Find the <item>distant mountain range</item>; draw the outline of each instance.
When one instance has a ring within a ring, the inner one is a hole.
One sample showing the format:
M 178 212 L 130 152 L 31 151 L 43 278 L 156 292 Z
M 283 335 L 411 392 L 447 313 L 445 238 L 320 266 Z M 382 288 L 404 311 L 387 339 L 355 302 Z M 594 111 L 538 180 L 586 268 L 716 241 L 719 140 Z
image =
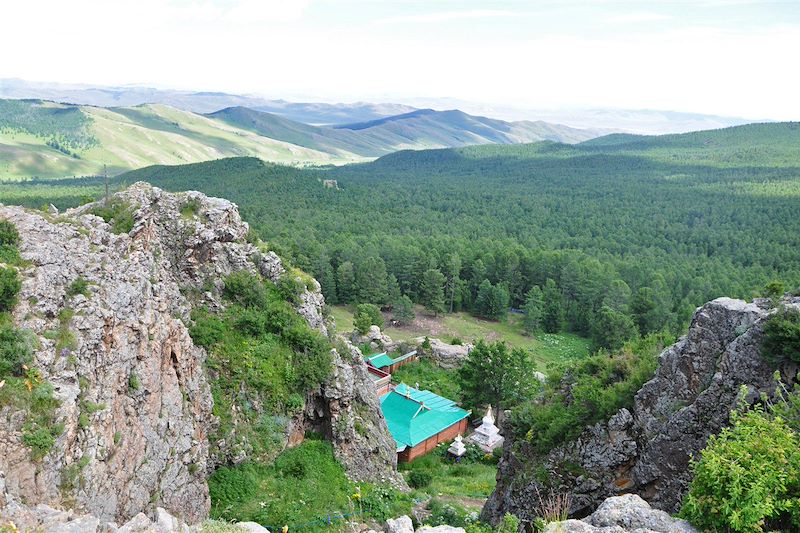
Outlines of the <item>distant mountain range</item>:
M 417 110 L 399 115 L 332 127 L 315 126 L 245 107 L 232 107 L 204 115 L 161 104 L 146 104 L 129 107 L 103 107 L 55 103 L 48 100 L 0 100 L 0 178 L 55 177 L 97 174 L 106 166 L 111 174 L 154 164 L 182 164 L 235 156 L 254 156 L 264 160 L 298 165 L 313 164 L 338 164 L 365 160 L 405 149 L 456 147 L 477 144 L 511 144 L 548 140 L 570 143 L 580 142 L 599 136 L 601 132 L 538 122 L 510 122 L 469 115 L 459 111 Z
M 211 113 L 230 107 L 243 107 L 275 114 L 299 122 L 317 125 L 339 125 L 372 121 L 387 117 L 401 115 L 428 108 L 439 110 L 459 109 L 472 115 L 486 116 L 513 122 L 523 120 L 542 121 L 598 131 L 622 131 L 641 134 L 679 133 L 712 129 L 763 121 L 744 118 L 660 110 L 600 109 L 528 109 L 507 105 L 484 104 L 448 98 L 407 98 L 397 103 L 336 103 L 292 102 L 268 99 L 257 95 L 242 95 L 217 92 L 202 92 L 167 90 L 138 86 L 111 87 L 30 82 L 17 79 L 0 79 L 0 98 L 30 98 L 104 107 L 129 107 L 144 104 L 162 104 L 197 113 Z

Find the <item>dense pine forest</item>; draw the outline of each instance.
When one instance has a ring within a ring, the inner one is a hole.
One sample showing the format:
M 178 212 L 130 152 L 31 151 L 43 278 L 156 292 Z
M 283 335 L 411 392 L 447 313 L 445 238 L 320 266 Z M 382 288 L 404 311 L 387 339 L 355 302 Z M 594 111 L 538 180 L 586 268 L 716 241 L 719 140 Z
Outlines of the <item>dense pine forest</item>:
M 800 126 L 795 123 L 750 125 L 714 131 L 655 137 L 613 135 L 573 146 L 549 142 L 522 145 L 398 152 L 366 164 L 302 170 L 269 164 L 247 157 L 174 167 L 153 166 L 120 176 L 120 185 L 143 179 L 170 190 L 194 189 L 236 201 L 255 233 L 296 264 L 317 276 L 329 303 L 375 303 L 391 308 L 405 296 L 438 314 L 462 309 L 487 318 L 501 319 L 509 307 L 526 311 L 526 329 L 554 332 L 563 329 L 594 337 L 596 347 L 614 348 L 637 333 L 682 330 L 692 311 L 703 302 L 722 295 L 748 297 L 762 293 L 766 284 L 777 280 L 789 289 L 800 286 L 800 219 L 797 215 L 800 170 L 791 162 L 800 159 Z M 34 183 L 0 190 L 1 199 L 36 205 L 55 197 L 64 206 L 99 190 L 96 184 L 74 182 Z

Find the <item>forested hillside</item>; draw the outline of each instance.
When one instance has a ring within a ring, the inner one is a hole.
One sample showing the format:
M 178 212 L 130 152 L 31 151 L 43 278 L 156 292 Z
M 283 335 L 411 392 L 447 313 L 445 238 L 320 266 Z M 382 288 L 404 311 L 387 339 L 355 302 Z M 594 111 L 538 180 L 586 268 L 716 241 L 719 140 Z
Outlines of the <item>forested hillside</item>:
M 788 288 L 800 285 L 800 217 L 796 217 L 800 182 L 797 166 L 800 131 L 796 124 L 769 124 L 667 137 L 608 139 L 575 146 L 547 143 L 395 153 L 368 164 L 307 171 L 265 164 L 253 159 L 236 159 L 179 167 L 153 167 L 124 175 L 125 182 L 143 179 L 174 190 L 194 188 L 237 201 L 256 232 L 319 278 L 329 303 L 363 301 L 391 304 L 403 293 L 435 312 L 463 309 L 491 318 L 503 316 L 501 309 L 527 307 L 535 318 L 529 328 L 553 331 L 564 328 L 595 336 L 598 346 L 613 347 L 632 333 L 681 329 L 697 305 L 720 295 L 751 297 L 772 280 L 782 280 Z M 321 179 L 337 179 L 338 188 L 324 188 Z

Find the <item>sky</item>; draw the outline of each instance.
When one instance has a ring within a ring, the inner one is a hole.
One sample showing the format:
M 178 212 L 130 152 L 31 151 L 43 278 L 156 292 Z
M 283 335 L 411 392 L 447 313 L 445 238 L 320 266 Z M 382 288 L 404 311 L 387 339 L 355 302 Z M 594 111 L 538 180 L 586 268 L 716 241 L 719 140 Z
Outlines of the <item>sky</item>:
M 495 0 L 4 0 L 0 78 L 12 77 L 35 81 L 113 85 L 133 84 L 178 89 L 222 91 L 308 101 L 402 101 L 415 98 L 448 98 L 527 108 L 592 108 L 661 109 L 776 120 L 800 120 L 800 68 L 796 67 L 800 43 L 800 0 L 774 1 L 722 0 L 647 1 Z

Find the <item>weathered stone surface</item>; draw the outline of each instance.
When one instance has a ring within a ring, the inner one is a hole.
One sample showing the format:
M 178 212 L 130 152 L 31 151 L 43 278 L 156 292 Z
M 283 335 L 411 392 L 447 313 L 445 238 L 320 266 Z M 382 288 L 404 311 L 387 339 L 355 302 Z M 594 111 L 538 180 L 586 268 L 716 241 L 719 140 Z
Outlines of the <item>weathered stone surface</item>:
M 387 520 L 386 527 L 386 533 L 414 533 L 413 523 L 410 517 L 404 515 L 400 517 L 395 519 L 391 519 Z
M 421 356 L 428 357 L 440 367 L 446 369 L 455 369 L 461 367 L 469 354 L 473 348 L 473 345 L 468 343 L 461 345 L 449 344 L 437 338 L 429 338 L 430 348 L 423 348 L 422 345 L 425 341 L 425 337 L 417 337 L 410 341 L 404 341 L 384 343 L 384 349 L 390 352 L 403 347 L 408 347 L 412 346 L 416 348 Z
M 396 445 L 389 431 L 381 411 L 374 384 L 370 378 L 361 351 L 341 337 L 340 349 L 333 352 L 333 372 L 319 392 L 310 396 L 306 409 L 306 423 L 322 433 L 333 442 L 336 457 L 344 465 L 349 477 L 357 481 L 386 482 L 400 488 L 407 488 L 403 477 L 396 472 Z
M 277 255 L 247 242 L 248 225 L 242 221 L 234 204 L 196 192 L 170 193 L 139 182 L 113 198 L 130 205 L 135 223 L 129 233 L 116 235 L 101 218 L 89 214 L 92 204 L 57 215 L 0 205 L 0 217 L 14 222 L 21 235 L 20 251 L 27 264 L 21 271 L 22 287 L 13 320 L 39 338 L 34 365 L 51 384 L 60 403 L 56 419 L 66 427 L 47 456 L 34 464 L 21 438 L 25 415 L 7 406 L 0 410 L 0 467 L 7 493 L 31 504 L 69 505 L 99 518 L 101 530 L 108 521 L 122 524 L 143 512 L 155 517 L 156 505 L 192 524 L 206 517 L 210 505 L 205 475 L 215 464 L 233 459 L 223 447 L 210 457 L 208 434 L 215 429 L 211 396 L 204 367 L 205 351 L 193 345 L 186 326 L 193 305 L 222 306 L 219 296 L 225 275 L 245 268 L 278 283 L 287 273 Z M 320 412 L 336 421 L 317 421 L 328 425 L 338 455 L 354 479 L 393 478 L 394 448 L 361 359 L 336 357 L 334 374 L 327 385 L 309 396 L 310 412 Z M 307 288 L 299 294 L 296 309 L 313 327 L 326 334 L 328 328 L 322 313 L 324 301 L 316 281 L 297 275 Z M 79 277 L 89 282 L 87 294 L 68 294 L 69 285 Z M 75 337 L 66 349 L 55 350 L 59 330 Z
M 455 527 L 447 525 L 442 525 L 434 527 L 428 526 L 423 526 L 417 529 L 417 533 L 465 533 L 465 529 L 460 527 Z
M 637 495 L 633 494 L 607 498 L 594 513 L 584 520 L 572 520 L 548 524 L 545 533 L 692 533 L 698 533 L 689 523 L 683 520 L 673 518 L 664 511 L 651 508 L 649 504 Z
M 236 524 L 241 530 L 248 531 L 252 533 L 270 533 L 268 529 L 255 522 L 240 522 Z
M 355 346 L 369 345 L 376 349 L 386 349 L 393 344 L 392 340 L 389 336 L 382 333 L 380 328 L 376 325 L 372 325 L 367 333 L 362 335 L 359 331 L 355 330 L 350 334 L 350 340 Z
M 439 339 L 434 338 L 430 340 L 430 349 L 426 350 L 426 354 L 440 367 L 446 369 L 455 369 L 462 366 L 473 346 L 472 344 L 454 345 L 446 343 Z
M 607 497 L 630 492 L 638 494 L 657 508 L 673 512 L 677 511 L 690 482 L 689 457 L 703 449 L 709 436 L 728 424 L 730 411 L 736 406 L 738 392 L 742 384 L 748 388 L 748 401 L 755 401 L 762 393 L 771 396 L 775 390 L 774 370 L 760 356 L 763 322 L 770 312 L 764 301 L 751 304 L 722 297 L 696 310 L 687 336 L 662 352 L 655 376 L 637 392 L 632 411 L 623 408 L 609 420 L 587 428 L 578 439 L 552 450 L 546 457 L 537 457 L 527 444 L 507 438 L 499 468 L 497 487 L 484 508 L 482 518 L 498 523 L 506 511 L 516 514 L 526 521 L 536 517 L 538 498 L 537 491 L 547 495 L 548 490 L 572 493 L 572 515 L 584 516 L 592 511 Z M 781 369 L 783 382 L 791 385 L 797 378 L 797 365 L 785 365 Z M 528 473 L 535 468 L 547 470 L 550 481 L 549 486 L 544 486 Z M 786 299 L 786 305 L 800 306 L 800 298 Z
M 52 383 L 59 403 L 58 421 L 66 427 L 49 454 L 40 463 L 32 464 L 29 450 L 21 441 L 22 418 L 4 408 L 3 417 L 15 422 L 0 426 L 0 470 L 5 471 L 7 491 L 30 502 L 59 504 L 64 497 L 104 521 L 123 520 L 156 503 L 195 521 L 205 517 L 210 503 L 204 476 L 208 451 L 207 433 L 213 425 L 211 396 L 202 366 L 205 353 L 193 345 L 182 318 L 188 316 L 188 304 L 179 291 L 180 276 L 167 259 L 178 252 L 175 244 L 159 227 L 155 218 L 139 211 L 131 234 L 114 235 L 99 218 L 75 212 L 55 219 L 16 207 L 1 207 L 0 216 L 13 222 L 21 234 L 20 253 L 31 264 L 21 271 L 23 283 L 14 317 L 19 326 L 31 330 L 39 338 L 34 360 L 44 379 Z M 87 294 L 68 295 L 69 285 L 80 277 L 89 282 Z M 75 339 L 58 351 L 52 333 L 62 330 Z M 64 475 L 71 467 L 74 481 L 64 490 Z M 200 475 L 189 473 L 189 464 L 195 464 Z M 78 424 L 82 414 L 88 424 Z M 87 413 L 86 405 L 95 406 Z

